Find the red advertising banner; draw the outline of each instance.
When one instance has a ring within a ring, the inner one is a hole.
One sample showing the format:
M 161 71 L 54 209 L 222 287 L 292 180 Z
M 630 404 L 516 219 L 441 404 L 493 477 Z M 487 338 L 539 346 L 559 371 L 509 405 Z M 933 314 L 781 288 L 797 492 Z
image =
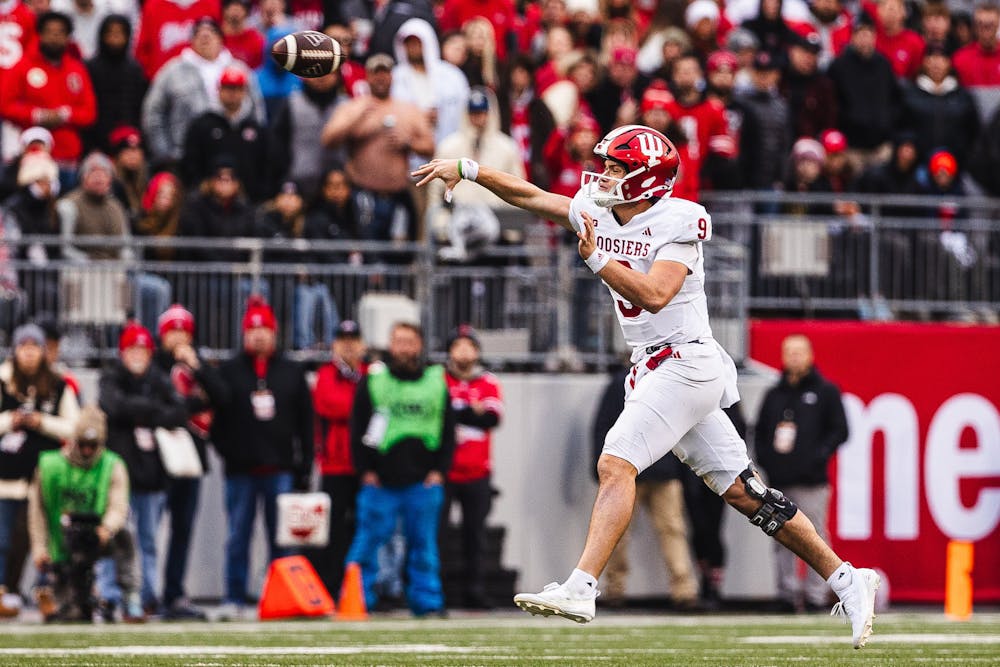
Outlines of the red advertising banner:
M 893 601 L 942 601 L 944 597 L 946 545 L 950 539 L 974 543 L 974 598 L 976 602 L 1000 601 L 1000 328 L 935 324 L 792 321 L 756 321 L 751 324 L 750 358 L 779 369 L 781 339 L 792 333 L 806 334 L 813 344 L 817 369 L 842 390 L 851 435 L 830 464 L 832 491 L 828 530 L 836 552 L 856 565 L 880 568 L 887 572 Z

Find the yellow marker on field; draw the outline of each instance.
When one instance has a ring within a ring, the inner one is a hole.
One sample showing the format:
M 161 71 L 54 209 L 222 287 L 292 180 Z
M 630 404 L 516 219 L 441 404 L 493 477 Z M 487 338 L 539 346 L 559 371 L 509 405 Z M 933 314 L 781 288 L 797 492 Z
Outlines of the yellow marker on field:
M 949 618 L 955 620 L 966 620 L 971 617 L 973 608 L 973 599 L 972 576 L 974 557 L 974 546 L 971 542 L 952 540 L 947 545 L 946 568 L 945 615 Z

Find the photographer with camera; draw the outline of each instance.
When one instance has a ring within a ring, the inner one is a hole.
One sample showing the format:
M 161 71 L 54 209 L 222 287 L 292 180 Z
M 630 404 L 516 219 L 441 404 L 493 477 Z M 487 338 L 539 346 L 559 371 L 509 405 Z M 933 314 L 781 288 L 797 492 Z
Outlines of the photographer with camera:
M 79 410 L 75 393 L 49 365 L 45 357 L 46 336 L 34 323 L 19 326 L 13 333 L 11 358 L 0 365 L 0 576 L 5 586 L 0 586 L 0 617 L 16 616 L 19 610 L 18 599 L 14 594 L 17 590 L 27 552 L 28 536 L 26 526 L 27 499 L 29 484 L 34 474 L 40 453 L 59 448 L 62 440 L 72 436 Z
M 135 551 L 131 535 L 125 527 L 129 493 L 128 474 L 121 457 L 105 449 L 107 437 L 107 421 L 103 412 L 93 405 L 82 409 L 72 438 L 63 450 L 45 452 L 39 457 L 38 468 L 28 494 L 28 522 L 32 557 L 42 576 L 53 580 L 58 611 L 45 617 L 47 621 L 91 621 L 94 609 L 92 593 L 95 562 L 101 557 L 111 557 L 115 563 L 118 582 L 128 602 L 126 620 L 143 618 L 138 589 L 139 579 L 135 570 Z

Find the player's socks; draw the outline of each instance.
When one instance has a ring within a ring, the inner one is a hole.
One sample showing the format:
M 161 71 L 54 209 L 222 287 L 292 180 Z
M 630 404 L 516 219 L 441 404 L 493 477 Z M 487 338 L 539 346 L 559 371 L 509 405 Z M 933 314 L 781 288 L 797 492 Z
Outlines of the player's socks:
M 839 594 L 847 589 L 851 584 L 853 580 L 853 566 L 849 563 L 845 561 L 833 572 L 827 580 L 828 584 L 835 593 Z
M 588 573 L 579 569 L 574 569 L 563 585 L 566 590 L 573 596 L 583 599 L 590 599 L 596 597 L 598 592 L 597 585 L 597 579 Z

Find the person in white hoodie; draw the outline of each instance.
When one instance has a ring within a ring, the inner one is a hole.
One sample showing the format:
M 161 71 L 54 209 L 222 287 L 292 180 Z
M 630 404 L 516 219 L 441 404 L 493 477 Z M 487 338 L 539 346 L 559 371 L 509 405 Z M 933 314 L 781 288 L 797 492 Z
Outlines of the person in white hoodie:
M 445 138 L 459 130 L 468 99 L 470 89 L 467 79 L 459 68 L 441 59 L 439 42 L 432 26 L 424 19 L 412 18 L 403 23 L 395 36 L 394 45 L 396 64 L 392 72 L 391 97 L 399 101 L 411 103 L 426 111 L 433 127 L 435 142 L 439 143 Z
M 183 154 L 185 134 L 192 121 L 210 108 L 217 97 L 218 83 L 223 72 L 229 66 L 246 68 L 223 47 L 221 28 L 212 18 L 204 17 L 194 24 L 190 46 L 166 63 L 153 79 L 142 108 L 142 128 L 150 153 L 151 161 L 161 168 L 179 161 Z M 252 114 L 260 125 L 265 125 L 265 109 L 258 82 L 254 74 L 247 70 L 249 96 L 252 104 Z

